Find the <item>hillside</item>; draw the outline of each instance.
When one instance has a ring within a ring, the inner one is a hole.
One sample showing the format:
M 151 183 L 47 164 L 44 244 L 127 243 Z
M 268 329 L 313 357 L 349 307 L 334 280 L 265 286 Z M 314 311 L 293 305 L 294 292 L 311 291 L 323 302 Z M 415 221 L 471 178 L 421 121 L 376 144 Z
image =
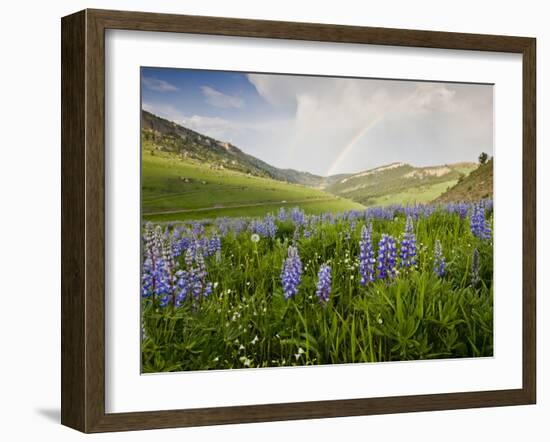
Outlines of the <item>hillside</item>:
M 231 205 L 245 199 L 245 204 L 256 204 L 260 201 L 268 202 L 298 200 L 292 196 L 300 189 L 298 194 L 311 196 L 316 192 L 319 198 L 339 198 L 357 203 L 357 207 L 396 204 L 423 203 L 435 200 L 455 186 L 478 166 L 474 163 L 460 163 L 423 167 L 418 167 L 402 162 L 390 164 L 353 174 L 341 174 L 324 177 L 292 169 L 277 168 L 251 155 L 247 154 L 232 144 L 209 137 L 142 110 L 142 143 L 144 159 L 158 157 L 177 161 L 182 168 L 179 175 L 184 184 L 194 184 L 193 179 L 210 182 L 205 176 L 223 175 L 231 181 L 235 176 L 239 182 L 247 177 L 268 180 L 260 182 L 253 192 L 247 185 L 239 187 L 242 191 L 252 192 L 250 201 L 244 196 L 226 202 Z M 160 213 L 175 207 L 180 209 L 189 203 L 188 194 L 182 191 L 182 197 L 173 197 L 170 203 L 147 206 L 148 202 L 144 200 L 144 213 Z M 457 199 L 461 193 L 468 193 L 467 187 L 477 185 L 468 181 L 466 187 L 460 185 L 448 198 Z M 210 200 L 203 190 L 213 190 L 200 185 L 196 192 L 204 201 Z M 224 205 L 225 193 L 215 189 L 216 195 L 214 199 Z M 189 171 L 199 165 L 202 171 L 195 179 Z M 179 188 L 183 183 L 165 183 L 166 189 Z M 278 189 L 290 184 L 300 187 Z M 270 193 L 273 188 L 277 188 L 274 199 Z M 157 191 L 167 191 L 159 186 Z M 193 186 L 185 185 L 185 190 Z M 148 166 L 144 162 L 145 172 Z M 480 184 L 482 190 L 486 187 Z M 255 192 L 261 188 L 261 193 Z
M 279 169 L 264 162 L 255 157 L 245 153 L 232 144 L 214 139 L 157 116 L 149 112 L 142 110 L 142 141 L 150 141 L 155 149 L 176 154 L 182 157 L 208 163 L 212 168 L 232 170 L 255 176 L 275 179 L 281 181 L 315 187 L 320 187 L 324 181 L 324 178 L 316 175 L 291 169 Z
M 397 203 L 401 204 L 419 202 L 427 202 L 434 199 L 458 182 L 463 177 L 477 166 L 473 163 L 459 163 L 425 167 L 416 167 L 406 163 L 398 162 L 347 176 L 328 185 L 324 190 L 358 202 L 364 205 L 384 205 Z
M 213 169 L 209 164 L 172 153 L 156 149 L 149 139 L 142 143 L 142 215 L 144 220 L 153 221 L 181 221 L 195 219 L 206 219 L 227 216 L 262 216 L 268 213 L 276 214 L 280 207 L 290 208 L 299 206 L 308 213 L 321 213 L 327 211 L 362 210 L 363 206 L 350 200 L 327 193 L 319 189 L 252 175 L 229 169 Z
M 437 202 L 467 201 L 476 201 L 482 199 L 493 197 L 493 159 L 491 158 L 487 163 L 478 167 L 452 187 L 434 200 Z

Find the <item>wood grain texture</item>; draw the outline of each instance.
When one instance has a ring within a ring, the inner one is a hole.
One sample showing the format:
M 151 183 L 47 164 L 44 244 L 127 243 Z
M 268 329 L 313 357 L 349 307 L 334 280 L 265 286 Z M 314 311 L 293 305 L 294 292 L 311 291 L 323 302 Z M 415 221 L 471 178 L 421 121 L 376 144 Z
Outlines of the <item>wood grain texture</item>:
M 85 324 L 85 263 L 86 257 L 85 244 L 85 196 L 84 191 L 85 161 L 84 157 L 86 124 L 85 119 L 85 53 L 83 49 L 85 38 L 85 12 L 80 12 L 63 19 L 61 56 L 62 60 L 61 78 L 62 82 L 62 123 L 61 190 L 62 194 L 61 205 L 62 260 L 61 267 L 61 318 L 62 322 L 61 345 L 62 360 L 61 364 L 62 390 L 61 423 L 79 429 L 85 429 L 85 409 L 86 403 L 84 374 L 86 369 Z
M 536 159 L 535 40 L 531 38 L 299 23 L 95 10 L 86 10 L 64 18 L 62 22 L 62 423 L 84 432 L 114 431 L 314 418 L 528 404 L 534 403 L 536 398 L 535 305 L 536 281 Z M 490 391 L 246 406 L 109 414 L 105 413 L 105 105 L 105 58 L 104 37 L 106 29 L 118 29 L 334 42 L 522 53 L 523 59 L 523 388 L 514 390 Z

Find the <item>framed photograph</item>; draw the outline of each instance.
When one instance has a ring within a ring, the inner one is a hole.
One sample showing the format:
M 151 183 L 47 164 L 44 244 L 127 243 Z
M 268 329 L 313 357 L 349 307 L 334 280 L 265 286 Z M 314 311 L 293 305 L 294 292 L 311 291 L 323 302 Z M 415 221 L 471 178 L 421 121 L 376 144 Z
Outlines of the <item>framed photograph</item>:
M 87 10 L 62 18 L 62 423 L 84 433 L 528 404 L 536 401 L 536 157 L 535 42 L 534 38 L 97 10 Z

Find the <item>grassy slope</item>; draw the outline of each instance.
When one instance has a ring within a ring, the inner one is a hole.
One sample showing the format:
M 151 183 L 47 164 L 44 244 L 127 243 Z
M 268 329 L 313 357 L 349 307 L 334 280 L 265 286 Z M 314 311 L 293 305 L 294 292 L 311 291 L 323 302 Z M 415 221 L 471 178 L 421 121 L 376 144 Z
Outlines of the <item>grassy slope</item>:
M 424 168 L 418 168 L 405 164 L 399 167 L 363 176 L 356 176 L 349 178 L 344 182 L 340 181 L 329 186 L 327 190 L 366 205 L 374 206 L 379 205 L 420 203 L 432 201 L 449 188 L 456 184 L 461 174 L 467 174 L 476 167 L 471 163 L 459 163 L 447 166 L 451 171 L 441 176 L 406 177 L 408 173 L 416 172 L 421 173 Z
M 403 205 L 417 203 L 427 203 L 433 200 L 451 187 L 457 183 L 457 179 L 429 185 L 415 187 L 396 193 L 373 198 L 372 197 L 371 204 L 375 206 L 382 206 L 394 204 L 398 204 Z
M 437 202 L 468 201 L 475 201 L 486 198 L 492 198 L 493 194 L 493 160 L 491 159 L 484 165 L 480 166 L 474 170 L 467 176 L 447 191 L 434 200 Z
M 142 210 L 144 219 L 152 221 L 167 221 L 208 218 L 219 216 L 254 216 L 274 212 L 282 205 L 291 206 L 298 205 L 309 213 L 364 208 L 360 204 L 327 193 L 320 190 L 260 177 L 250 176 L 236 171 L 213 169 L 208 165 L 191 160 L 183 160 L 173 154 L 157 151 L 152 154 L 150 149 L 145 148 L 142 152 Z

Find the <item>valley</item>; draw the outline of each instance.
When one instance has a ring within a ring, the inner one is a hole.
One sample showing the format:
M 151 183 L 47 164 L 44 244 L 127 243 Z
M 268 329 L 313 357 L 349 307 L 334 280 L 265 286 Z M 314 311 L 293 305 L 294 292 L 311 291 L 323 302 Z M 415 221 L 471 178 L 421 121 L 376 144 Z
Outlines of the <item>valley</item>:
M 492 195 L 492 178 L 468 180 L 470 173 L 485 176 L 476 163 L 466 162 L 424 167 L 418 167 L 405 163 L 394 163 L 353 174 L 341 174 L 325 177 L 297 170 L 277 168 L 244 152 L 232 144 L 220 141 L 143 111 L 142 117 L 142 214 L 144 220 L 157 222 L 240 216 L 260 216 L 277 211 L 279 207 L 292 207 L 298 205 L 307 213 L 314 214 L 352 210 L 361 210 L 369 206 L 402 205 L 466 199 L 473 186 L 477 188 L 475 195 Z M 464 181 L 469 184 L 462 191 L 448 192 Z

